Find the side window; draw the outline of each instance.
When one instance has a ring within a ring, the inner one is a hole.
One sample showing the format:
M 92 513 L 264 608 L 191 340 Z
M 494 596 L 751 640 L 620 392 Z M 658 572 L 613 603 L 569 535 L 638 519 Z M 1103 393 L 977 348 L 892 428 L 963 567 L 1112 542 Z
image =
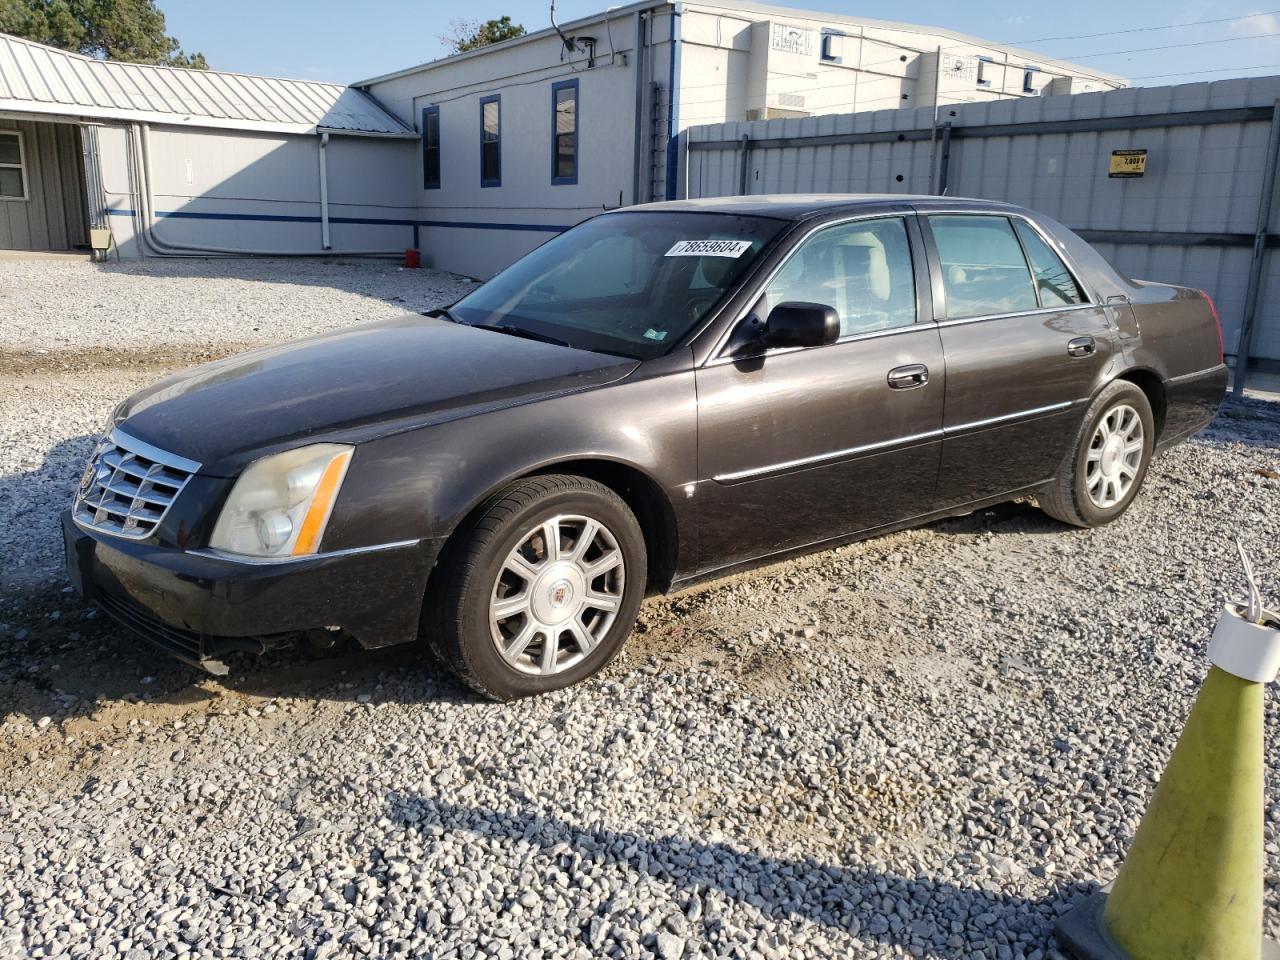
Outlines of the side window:
M 576 184 L 578 172 L 578 79 L 573 79 L 552 84 L 553 127 L 552 132 L 553 153 L 552 160 L 552 185 Z
M 1077 283 L 1061 259 L 1035 230 L 1022 221 L 1015 221 L 1015 227 L 1030 261 L 1042 305 L 1048 307 L 1081 303 L 1085 299 Z
M 499 95 L 481 98 L 481 187 L 493 187 L 501 185 L 501 105 Z
M 27 197 L 21 136 L 18 132 L 0 131 L 0 199 L 12 199 L 21 200 Z
M 440 189 L 441 183 L 440 106 L 428 106 L 422 110 L 422 133 L 424 189 Z
M 900 218 L 851 222 L 827 228 L 806 239 L 769 284 L 764 293 L 763 313 L 786 301 L 811 302 L 831 306 L 841 315 L 841 337 L 877 330 L 909 325 L 916 321 L 916 302 L 913 265 L 905 222 Z
M 1038 309 L 1039 304 L 1026 259 L 1009 220 L 1004 217 L 984 215 L 936 215 L 929 218 L 940 261 L 946 299 L 946 314 L 949 319 L 969 318 Z

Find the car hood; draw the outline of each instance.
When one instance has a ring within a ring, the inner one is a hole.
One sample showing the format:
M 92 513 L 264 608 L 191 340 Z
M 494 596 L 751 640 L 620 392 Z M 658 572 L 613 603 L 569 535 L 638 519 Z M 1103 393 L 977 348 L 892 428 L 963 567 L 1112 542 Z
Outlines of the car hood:
M 173 375 L 132 396 L 120 412 L 119 428 L 139 439 L 202 464 L 211 475 L 229 475 L 272 448 L 294 446 L 310 438 L 356 442 L 397 430 L 588 388 L 625 377 L 638 361 L 546 343 L 417 315 L 407 316 L 259 349 Z

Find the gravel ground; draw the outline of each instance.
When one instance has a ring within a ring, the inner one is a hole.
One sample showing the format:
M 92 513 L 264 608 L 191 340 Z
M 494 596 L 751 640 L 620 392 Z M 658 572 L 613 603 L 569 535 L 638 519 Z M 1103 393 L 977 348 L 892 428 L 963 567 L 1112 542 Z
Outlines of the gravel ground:
M 736 957 L 1058 958 L 1052 920 L 1115 872 L 1205 672 L 1204 645 L 1222 599 L 1241 593 L 1232 535 L 1242 528 L 1273 600 L 1280 591 L 1274 547 L 1280 538 L 1280 405 L 1252 401 L 1227 410 L 1205 434 L 1156 461 L 1138 503 L 1123 520 L 1096 532 L 1069 531 L 1020 503 L 796 560 L 643 606 L 636 637 L 601 679 L 537 700 L 499 706 L 477 700 L 412 649 L 277 652 L 215 681 L 150 652 L 71 598 L 58 568 L 54 511 L 68 500 L 91 436 L 115 399 L 170 367 L 238 344 L 283 337 L 452 298 L 460 280 L 379 265 L 189 262 L 126 269 L 48 262 L 0 272 L 0 335 L 11 361 L 0 376 L 0 539 L 8 561 L 0 602 L 0 957 Z M 1280 934 L 1280 773 L 1270 764 L 1267 788 L 1267 927 Z M 1280 725 L 1270 693 L 1268 755 L 1275 756 Z M 100 306 L 73 316 L 62 301 L 78 296 Z M 113 330 L 116 353 L 91 352 Z

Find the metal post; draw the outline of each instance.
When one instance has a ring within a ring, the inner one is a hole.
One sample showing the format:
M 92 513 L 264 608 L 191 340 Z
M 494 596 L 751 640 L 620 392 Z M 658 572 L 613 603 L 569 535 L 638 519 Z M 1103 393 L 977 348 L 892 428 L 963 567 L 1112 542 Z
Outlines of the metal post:
M 750 150 L 751 151 L 749 134 L 742 134 L 741 139 L 741 147 L 739 173 L 739 182 L 738 195 L 743 196 L 748 194 Z
M 1261 193 L 1245 303 L 1238 340 L 1233 378 L 1233 394 L 1237 399 L 1243 395 L 1252 345 L 1257 309 L 1261 294 L 1262 276 L 1274 197 L 1277 185 L 1277 153 L 1280 149 L 1280 99 L 1273 105 L 1267 155 Z
M 941 142 L 941 154 L 939 163 L 937 188 L 934 192 L 940 196 L 946 195 L 948 187 L 948 182 L 952 128 L 952 123 L 948 121 L 942 125 L 941 130 L 942 135 Z

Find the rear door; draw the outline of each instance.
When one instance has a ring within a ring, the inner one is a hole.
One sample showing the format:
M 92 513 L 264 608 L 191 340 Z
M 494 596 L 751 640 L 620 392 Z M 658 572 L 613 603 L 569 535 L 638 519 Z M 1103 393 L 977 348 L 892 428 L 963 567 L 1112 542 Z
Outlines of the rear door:
M 938 491 L 938 505 L 954 505 L 1015 491 L 1052 477 L 1062 462 L 1091 396 L 1112 356 L 1114 336 L 1107 307 L 1094 301 L 1049 238 L 1024 217 L 999 214 L 947 212 L 923 216 L 934 283 L 933 290 L 947 370 L 943 446 Z
M 923 247 L 913 216 L 902 214 L 837 223 L 819 228 L 802 240 L 769 280 L 741 325 L 762 322 L 779 302 L 802 301 L 833 306 L 841 317 L 841 337 L 837 343 L 806 349 L 751 350 L 713 358 L 696 372 L 699 414 L 700 546 L 703 572 L 924 514 L 933 502 L 939 460 L 945 380 L 939 334 L 931 314 Z

